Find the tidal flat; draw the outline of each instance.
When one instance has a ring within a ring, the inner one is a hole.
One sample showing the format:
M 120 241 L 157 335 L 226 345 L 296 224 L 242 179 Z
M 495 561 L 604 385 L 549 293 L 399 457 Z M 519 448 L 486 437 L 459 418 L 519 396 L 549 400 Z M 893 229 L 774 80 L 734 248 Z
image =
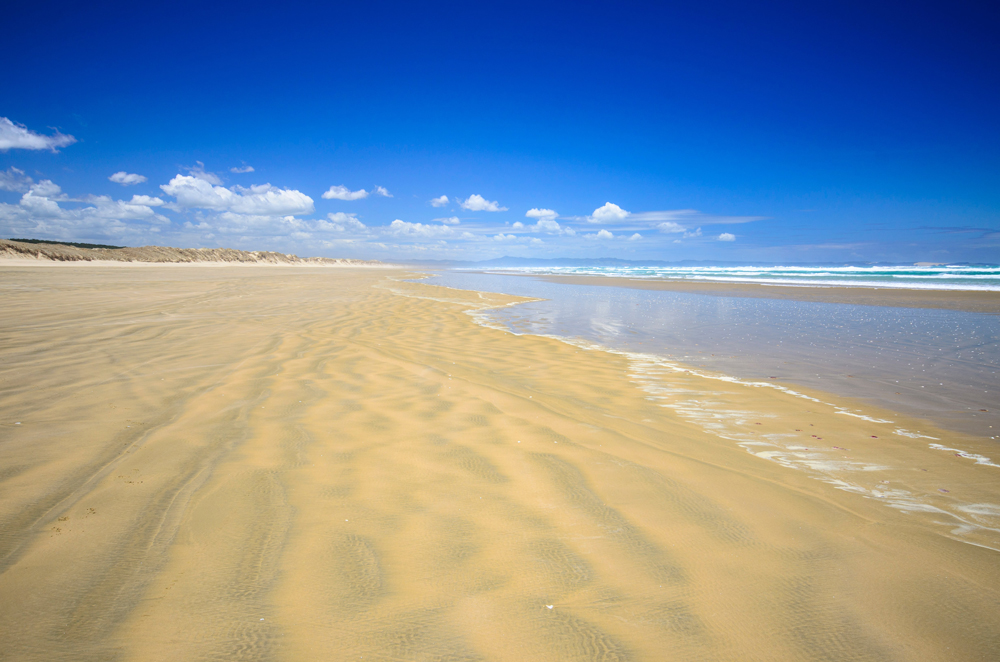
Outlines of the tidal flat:
M 654 352 L 607 348 L 485 324 L 498 311 L 517 311 L 526 297 L 438 286 L 405 270 L 273 266 L 0 267 L 0 644 L 0 658 L 12 660 L 555 660 L 982 660 L 1000 650 L 1000 465 L 995 441 L 884 406 L 850 400 L 808 385 L 738 379 Z

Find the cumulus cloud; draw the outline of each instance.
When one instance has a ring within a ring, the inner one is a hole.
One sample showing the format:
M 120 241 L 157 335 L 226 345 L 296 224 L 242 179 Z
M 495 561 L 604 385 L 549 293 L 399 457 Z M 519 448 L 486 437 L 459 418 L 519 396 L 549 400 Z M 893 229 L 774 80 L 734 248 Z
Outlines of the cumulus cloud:
M 265 214 L 247 214 L 229 211 L 225 211 L 210 218 L 219 232 L 230 234 L 247 234 L 287 236 L 292 235 L 300 239 L 309 237 L 310 228 L 306 221 L 298 219 L 291 215 L 282 216 Z
M 522 229 L 524 228 L 524 224 L 519 221 L 512 223 L 512 227 L 515 229 Z
M 223 182 L 216 174 L 205 170 L 203 162 L 197 161 L 195 166 L 187 169 L 190 176 L 207 182 L 211 184 L 221 186 Z
M 465 209 L 472 211 L 482 211 L 495 212 L 506 211 L 507 207 L 501 207 L 497 201 L 489 201 L 477 194 L 473 194 L 467 199 L 460 202 L 460 206 Z
M 5 117 L 0 117 L 0 151 L 6 151 L 10 149 L 49 150 L 55 152 L 60 148 L 78 142 L 72 135 L 63 134 L 58 131 L 53 135 L 42 135 L 30 130 L 24 125 L 16 123 Z
M 612 223 L 622 221 L 629 217 L 630 213 L 617 205 L 608 201 L 604 205 L 594 210 L 593 214 L 587 220 L 592 223 Z
M 696 238 L 702 236 L 702 231 L 700 227 L 693 231 L 685 231 L 682 236 L 685 238 Z
M 61 237 L 77 236 L 81 233 L 112 235 L 121 235 L 130 231 L 126 221 L 144 221 L 156 224 L 169 224 L 169 219 L 155 212 L 152 207 L 162 205 L 161 199 L 135 195 L 131 201 L 114 200 L 108 196 L 88 196 L 83 200 L 90 205 L 75 209 L 65 209 L 58 202 L 67 200 L 60 187 L 50 180 L 43 180 L 36 184 L 32 184 L 17 205 L 0 204 L 0 221 L 5 227 L 18 233 L 31 233 Z
M 720 241 L 730 242 L 735 241 L 736 238 L 734 234 L 728 233 L 722 233 L 716 238 Z
M 124 186 L 135 185 L 148 181 L 147 177 L 137 174 L 126 173 L 125 171 L 120 171 L 111 175 L 108 179 L 113 182 Z
M 327 199 L 334 199 L 350 201 L 367 198 L 370 193 L 364 189 L 352 191 L 345 186 L 339 185 L 329 187 L 331 188 L 322 194 L 322 198 Z
M 64 200 L 68 198 L 62 191 L 60 187 L 50 180 L 44 180 L 32 185 L 29 190 L 28 197 L 41 197 L 58 200 Z
M 377 186 L 370 192 L 364 189 L 360 189 L 356 191 L 352 191 L 345 186 L 339 185 L 337 186 L 331 186 L 329 190 L 322 194 L 323 199 L 335 199 L 347 201 L 351 201 L 366 198 L 373 194 L 384 197 L 394 197 L 386 188 L 381 186 Z
M 540 220 L 554 220 L 558 215 L 557 211 L 550 209 L 546 209 L 532 208 L 526 212 L 525 217 L 534 218 Z
M 557 221 L 553 220 L 550 218 L 542 218 L 533 226 L 535 231 L 544 232 L 551 234 L 559 234 L 564 232 L 564 230 Z
M 660 222 L 656 227 L 661 231 L 667 233 L 681 233 L 685 231 L 684 227 L 673 221 Z
M 513 234 L 505 234 L 501 232 L 493 237 L 492 239 L 499 242 L 516 240 L 517 236 Z
M 317 229 L 325 231 L 348 232 L 364 232 L 367 228 L 364 224 L 357 219 L 354 213 L 335 212 L 327 215 L 329 221 L 321 220 L 316 223 Z
M 452 229 L 446 225 L 436 225 L 417 223 L 411 223 L 396 219 L 389 225 L 387 233 L 397 236 L 424 237 L 436 237 L 445 236 L 453 234 Z
M 456 215 L 451 217 L 443 218 L 437 218 L 433 219 L 433 221 L 442 223 L 448 225 L 456 225 L 460 224 L 460 220 Z
M 159 186 L 166 194 L 176 197 L 179 207 L 196 208 L 233 212 L 238 214 L 272 216 L 308 214 L 314 212 L 314 203 L 310 197 L 295 189 L 282 189 L 266 184 L 247 187 L 236 186 L 228 189 L 221 186 L 212 185 L 207 179 L 177 174 L 168 184 Z
M 449 199 L 447 195 L 443 195 L 432 199 L 429 203 L 434 207 L 441 207 L 445 206 L 449 203 Z
M 237 174 L 241 174 L 254 172 L 256 170 L 252 166 L 244 164 L 242 167 L 234 167 L 230 168 L 230 172 Z
M 6 171 L 0 171 L 0 190 L 5 190 L 13 192 L 25 192 L 29 189 L 33 182 L 32 178 L 25 175 L 24 171 L 12 166 Z
M 136 205 L 140 205 L 152 207 L 155 206 L 162 206 L 165 204 L 163 200 L 157 197 L 153 197 L 145 195 L 133 195 L 132 199 L 128 204 Z
M 592 234 L 585 235 L 586 238 L 591 239 L 613 239 L 614 235 L 610 232 L 602 228 L 599 232 Z
M 630 237 L 629 237 L 628 241 L 637 241 L 642 239 L 642 237 L 639 233 L 635 233 Z

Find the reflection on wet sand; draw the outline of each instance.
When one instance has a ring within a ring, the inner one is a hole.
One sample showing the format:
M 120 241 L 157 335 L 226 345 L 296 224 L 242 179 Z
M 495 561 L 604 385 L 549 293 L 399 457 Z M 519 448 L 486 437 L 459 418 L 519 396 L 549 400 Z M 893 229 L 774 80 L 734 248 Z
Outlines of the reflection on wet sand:
M 4 270 L 2 335 L 0 374 L 0 657 L 15 660 L 187 659 L 546 660 L 954 660 L 987 658 L 1000 647 L 1000 568 L 997 564 L 1000 470 L 973 457 L 992 457 L 988 440 L 938 431 L 886 411 L 847 417 L 829 395 L 758 387 L 703 375 L 647 357 L 598 351 L 544 337 L 518 336 L 476 324 L 466 313 L 517 299 L 410 283 L 386 271 L 282 268 L 24 269 Z

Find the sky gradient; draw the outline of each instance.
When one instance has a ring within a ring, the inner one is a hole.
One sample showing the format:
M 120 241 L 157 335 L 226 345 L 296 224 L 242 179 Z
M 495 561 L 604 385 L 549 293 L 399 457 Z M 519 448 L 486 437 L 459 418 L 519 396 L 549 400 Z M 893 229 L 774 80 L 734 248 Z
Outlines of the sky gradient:
M 500 256 L 799 262 L 889 261 L 1000 262 L 1000 20 L 996 6 L 895 3 L 825 5 L 720 3 L 428 4 L 168 4 L 35 2 L 4 8 L 10 30 L 0 47 L 0 218 L 0 235 L 131 245 L 218 246 L 336 257 L 479 260 Z

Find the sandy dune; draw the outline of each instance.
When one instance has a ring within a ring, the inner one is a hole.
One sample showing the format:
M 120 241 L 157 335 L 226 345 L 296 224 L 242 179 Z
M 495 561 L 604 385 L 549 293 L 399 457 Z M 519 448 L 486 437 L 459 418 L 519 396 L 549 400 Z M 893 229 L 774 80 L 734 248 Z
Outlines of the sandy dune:
M 381 262 L 350 259 L 339 259 L 315 257 L 301 258 L 297 256 L 270 251 L 247 251 L 224 248 L 202 248 L 188 249 L 160 246 L 126 247 L 113 248 L 99 247 L 91 248 L 64 244 L 42 243 L 0 239 L 0 266 L 17 266 L 25 261 L 32 261 L 42 264 L 71 264 L 75 266 L 82 263 L 163 264 L 233 264 L 323 266 L 383 266 Z
M 857 404 L 710 379 L 641 358 L 590 351 L 551 339 L 513 335 L 476 325 L 466 311 L 515 299 L 402 282 L 403 271 L 271 267 L 52 269 L 17 266 L 0 272 L 0 659 L 26 660 L 984 660 L 1000 649 L 1000 468 L 976 458 L 991 456 L 987 440 L 955 437 L 889 413 L 865 410 L 871 421 L 848 414 Z

